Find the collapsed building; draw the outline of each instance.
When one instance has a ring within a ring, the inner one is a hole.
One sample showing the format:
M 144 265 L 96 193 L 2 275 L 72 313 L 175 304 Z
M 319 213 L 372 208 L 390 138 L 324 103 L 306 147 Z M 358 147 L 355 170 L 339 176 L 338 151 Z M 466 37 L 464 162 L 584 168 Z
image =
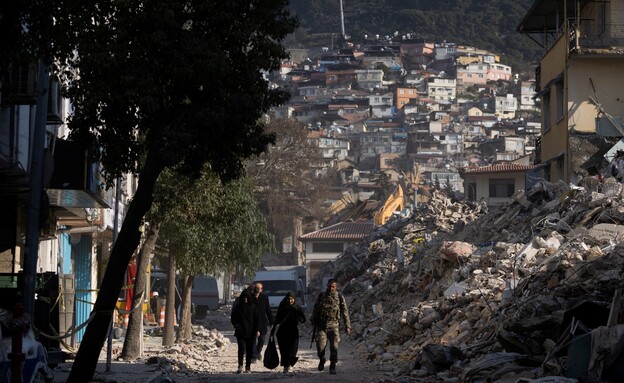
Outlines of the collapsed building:
M 395 218 L 369 235 L 367 239 L 351 247 L 317 273 L 309 286 L 320 286 L 322 277 L 331 276 L 336 278 L 349 302 L 353 329 L 361 356 L 373 363 L 393 366 L 395 375 L 427 378 L 443 381 L 494 381 L 505 378 L 512 382 L 529 382 L 548 377 L 561 377 L 560 382 L 589 381 L 621 381 L 624 371 L 620 350 L 624 344 L 621 297 L 624 250 L 621 241 L 624 231 L 624 186 L 612 177 L 604 179 L 589 179 L 580 187 L 541 181 L 528 192 L 518 191 L 509 203 L 493 208 L 481 203 L 455 201 L 439 191 L 434 192 L 430 201 L 407 218 Z

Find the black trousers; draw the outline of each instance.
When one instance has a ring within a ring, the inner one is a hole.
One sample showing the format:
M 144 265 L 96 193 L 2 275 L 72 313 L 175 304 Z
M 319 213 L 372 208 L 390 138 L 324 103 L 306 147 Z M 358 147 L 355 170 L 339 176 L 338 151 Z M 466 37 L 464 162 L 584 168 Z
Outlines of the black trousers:
M 238 353 L 238 364 L 239 366 L 243 365 L 243 356 L 245 356 L 245 365 L 246 369 L 249 369 L 251 365 L 251 360 L 254 353 L 254 337 L 247 338 L 237 337 Z

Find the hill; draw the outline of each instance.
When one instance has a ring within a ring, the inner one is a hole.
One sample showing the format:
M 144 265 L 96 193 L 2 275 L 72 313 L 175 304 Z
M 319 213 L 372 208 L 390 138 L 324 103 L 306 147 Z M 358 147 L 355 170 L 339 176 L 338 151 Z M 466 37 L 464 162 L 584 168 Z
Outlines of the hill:
M 409 33 L 412 38 L 420 38 L 433 42 L 440 43 L 444 41 L 486 49 L 503 54 L 502 62 L 520 70 L 531 70 L 531 64 L 537 62 L 541 49 L 526 36 L 516 32 L 516 28 L 534 0 L 497 0 L 493 1 L 459 0 L 343 0 L 343 7 L 345 31 L 354 43 L 364 42 L 365 36 L 370 39 L 377 35 L 402 37 Z M 332 34 L 337 35 L 341 33 L 340 0 L 292 0 L 291 7 L 300 19 L 300 27 L 295 36 L 297 43 L 306 46 L 329 46 L 332 42 Z

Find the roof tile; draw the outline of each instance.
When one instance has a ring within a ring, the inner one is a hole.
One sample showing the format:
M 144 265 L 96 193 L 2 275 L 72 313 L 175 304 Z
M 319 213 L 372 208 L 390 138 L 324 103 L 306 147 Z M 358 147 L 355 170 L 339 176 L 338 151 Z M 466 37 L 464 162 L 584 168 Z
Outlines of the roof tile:
M 519 172 L 523 172 L 530 171 L 536 169 L 536 165 L 531 165 L 511 163 L 502 163 L 488 166 L 478 167 L 473 167 L 465 168 L 464 171 L 467 174 L 479 174 L 500 173 Z
M 304 241 L 309 240 L 320 240 L 318 239 L 327 240 L 358 240 L 366 237 L 374 230 L 374 223 L 370 222 L 342 222 L 327 227 L 301 236 L 300 239 Z

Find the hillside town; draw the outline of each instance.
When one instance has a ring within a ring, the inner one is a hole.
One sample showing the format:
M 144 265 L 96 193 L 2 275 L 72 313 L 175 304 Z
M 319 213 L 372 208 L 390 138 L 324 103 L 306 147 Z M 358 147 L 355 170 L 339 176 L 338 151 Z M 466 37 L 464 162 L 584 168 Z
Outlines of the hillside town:
M 324 217 L 294 216 L 289 234 L 277 239 L 282 248 L 261 256 L 261 269 L 252 274 L 227 269 L 208 277 L 215 281 L 215 303 L 193 307 L 193 339 L 178 348 L 150 351 L 172 381 L 217 373 L 207 366 L 200 348 L 218 356 L 233 347 L 213 327 L 215 314 L 227 316 L 240 291 L 263 272 L 294 270 L 292 292 L 300 292 L 298 304 L 309 310 L 329 279 L 335 278 L 348 302 L 352 319 L 354 359 L 386 373 L 387 381 L 452 382 L 501 381 L 519 383 L 558 382 L 617 382 L 622 380 L 621 254 L 624 164 L 622 77 L 617 75 L 624 65 L 624 32 L 614 21 L 624 2 L 564 2 L 537 0 L 515 28 L 545 49 L 539 64 L 528 74 L 506 64 L 503 53 L 405 34 L 367 36 L 356 42 L 345 33 L 331 35 L 330 45 L 317 47 L 288 46 L 289 55 L 276 71 L 262 73 L 270 88 L 288 90 L 289 101 L 266 112 L 265 121 L 294 120 L 323 157 L 322 163 L 311 164 L 306 177 L 315 178 L 330 172 L 338 175 L 324 200 Z M 37 256 L 33 326 L 47 363 L 54 366 L 71 361 L 82 341 L 118 233 L 142 177 L 129 173 L 111 188 L 102 175 L 102 164 L 93 161 L 69 135 L 68 120 L 74 107 L 62 93 L 61 78 L 47 79 L 47 109 L 42 126 L 36 64 L 13 68 L 10 86 L 3 87 L 0 114 L 0 184 L 3 218 L 0 227 L 0 270 L 3 318 L 11 318 L 25 281 L 21 278 L 33 251 Z M 161 336 L 165 321 L 165 288 L 164 265 L 150 264 L 143 308 L 146 336 Z M 137 250 L 128 267 L 113 319 L 113 337 L 124 339 L 137 271 Z M 11 365 L 6 336 L 0 362 L 6 368 Z M 31 226 L 33 203 L 40 212 L 38 229 Z M 177 323 L 181 314 L 171 311 L 166 322 Z M 50 382 L 54 370 L 42 368 L 40 373 Z M 43 190 L 41 199 L 28 195 L 35 187 Z
M 324 48 L 312 58 L 310 49 L 290 49 L 292 61 L 284 63 L 280 71 L 270 78 L 275 85 L 289 88 L 293 96 L 289 102 L 275 111 L 275 118 L 294 118 L 306 124 L 311 131 L 310 138 L 317 140 L 329 165 L 344 169 L 346 182 L 366 184 L 366 173 L 384 171 L 396 182 L 401 171 L 398 159 L 406 157 L 419 168 L 420 181 L 412 186 L 431 186 L 436 177 L 457 192 L 464 193 L 464 186 L 457 169 L 507 162 L 532 164 L 541 125 L 537 105 L 534 79 L 525 74 L 525 80 L 509 66 L 502 63 L 500 54 L 473 47 L 460 46 L 450 43 L 434 43 L 402 36 L 402 38 L 370 39 L 368 45 L 338 49 Z M 473 195 L 469 199 L 495 196 Z

